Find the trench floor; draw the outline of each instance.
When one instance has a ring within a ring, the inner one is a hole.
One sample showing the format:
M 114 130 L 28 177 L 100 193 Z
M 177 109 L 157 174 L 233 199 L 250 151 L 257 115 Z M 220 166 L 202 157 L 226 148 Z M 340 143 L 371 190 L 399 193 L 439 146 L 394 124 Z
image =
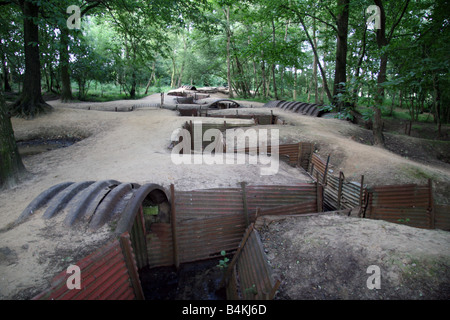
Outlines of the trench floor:
M 224 288 L 218 288 L 222 279 L 223 271 L 217 267 L 220 259 L 213 259 L 197 262 L 181 264 L 179 270 L 174 267 L 142 268 L 139 273 L 142 287 L 144 294 L 146 300 L 226 300 L 226 296 Z

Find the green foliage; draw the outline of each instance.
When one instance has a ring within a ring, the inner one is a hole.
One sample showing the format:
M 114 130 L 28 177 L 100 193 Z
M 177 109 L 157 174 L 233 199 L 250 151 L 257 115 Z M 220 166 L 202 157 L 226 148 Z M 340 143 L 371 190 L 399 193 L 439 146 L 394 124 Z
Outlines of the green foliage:
M 220 263 L 216 266 L 223 271 L 224 271 L 228 268 L 228 264 L 229 260 L 226 256 L 226 252 L 225 251 L 221 251 L 221 256 L 222 254 L 223 259 L 218 262 Z

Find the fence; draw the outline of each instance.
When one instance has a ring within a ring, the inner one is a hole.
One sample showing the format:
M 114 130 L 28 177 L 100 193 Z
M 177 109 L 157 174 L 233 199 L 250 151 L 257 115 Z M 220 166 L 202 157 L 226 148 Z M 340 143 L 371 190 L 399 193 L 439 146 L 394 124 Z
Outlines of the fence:
M 246 114 L 239 114 L 239 111 L 237 109 L 235 114 L 219 114 L 208 112 L 208 109 L 204 109 L 197 107 L 184 107 L 182 108 L 178 108 L 179 113 L 181 116 L 194 117 L 205 117 L 227 119 L 238 119 L 253 120 L 254 124 L 265 125 L 283 125 L 287 123 L 279 117 L 272 114 L 270 115 Z
M 318 195 L 320 191 L 316 184 L 301 184 L 290 186 L 249 186 L 242 182 L 241 188 L 222 188 L 188 191 L 175 191 L 172 185 L 171 194 L 172 210 L 170 223 L 153 223 L 146 237 L 149 267 L 176 265 L 182 263 L 221 257 L 221 250 L 229 253 L 236 250 L 247 227 L 256 220 L 257 211 L 284 206 L 291 206 L 290 210 L 292 214 L 299 213 L 318 212 Z
M 134 255 L 131 245 L 130 236 L 125 232 L 120 238 L 110 242 L 95 252 L 79 261 L 76 264 L 80 269 L 81 290 L 67 288 L 67 280 L 70 275 L 65 270 L 54 278 L 50 287 L 32 299 L 35 300 L 128 300 L 137 299 L 142 300 L 144 296 L 141 287 Z
M 332 176 L 328 171 L 328 166 L 330 159 L 324 160 L 314 153 L 311 157 L 311 160 L 307 171 L 317 183 L 324 185 L 324 195 L 323 203 L 325 211 L 359 208 L 359 216 L 371 219 L 380 219 L 391 222 L 404 224 L 415 227 L 433 229 L 450 230 L 450 206 L 438 204 L 434 203 L 432 185 L 431 179 L 426 186 L 413 185 L 400 185 L 378 186 L 369 187 L 364 184 L 364 176 L 361 176 L 360 183 L 346 181 L 344 174 L 340 172 L 338 177 Z
M 412 185 L 404 185 L 378 186 L 371 188 L 367 191 L 367 204 L 364 217 L 372 219 L 380 219 L 391 222 L 406 224 L 414 227 L 435 229 L 435 220 L 433 208 L 433 203 L 431 181 L 429 181 L 429 184 L 424 186 Z
M 224 277 L 223 282 L 226 285 L 227 299 L 232 300 L 236 300 L 240 299 L 247 300 L 272 300 L 277 290 L 280 285 L 280 281 L 273 279 L 270 266 L 268 264 L 258 232 L 254 229 L 252 223 L 246 231 L 243 237 L 238 249 L 231 262 Z

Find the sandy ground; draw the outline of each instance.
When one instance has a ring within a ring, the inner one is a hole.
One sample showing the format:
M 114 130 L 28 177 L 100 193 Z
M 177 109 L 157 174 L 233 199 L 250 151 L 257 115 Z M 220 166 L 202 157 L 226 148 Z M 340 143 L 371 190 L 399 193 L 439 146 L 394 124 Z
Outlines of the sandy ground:
M 161 97 L 157 94 L 138 101 L 118 101 L 103 103 L 76 103 L 64 104 L 58 101 L 49 102 L 56 108 L 54 112 L 31 121 L 12 119 L 17 140 L 25 140 L 39 138 L 76 137 L 85 139 L 72 146 L 24 158 L 24 163 L 29 173 L 18 186 L 0 193 L 0 298 L 5 299 L 15 298 L 24 299 L 30 298 L 47 287 L 49 279 L 73 262 L 109 239 L 110 235 L 105 228 L 94 234 L 81 230 L 66 230 L 58 220 L 44 221 L 38 212 L 27 222 L 10 229 L 11 225 L 30 202 L 43 191 L 61 182 L 114 179 L 123 182 L 156 183 L 168 188 L 173 183 L 178 190 L 217 187 L 234 187 L 243 181 L 253 184 L 292 184 L 311 180 L 298 169 L 281 162 L 279 173 L 274 176 L 261 176 L 259 165 L 224 165 L 216 167 L 207 165 L 174 165 L 171 160 L 169 146 L 172 132 L 190 118 L 178 117 L 176 112 L 155 107 Z M 434 177 L 437 186 L 449 187 L 450 172 L 448 164 L 422 164 L 387 151 L 369 146 L 354 138 L 364 130 L 338 120 L 312 118 L 278 110 L 273 111 L 281 117 L 289 121 L 288 125 L 280 127 L 281 143 L 308 141 L 317 143 L 321 154 L 332 154 L 332 169 L 336 172 L 343 170 L 348 178 L 358 181 L 363 173 L 368 184 L 425 183 L 425 177 L 412 176 L 406 168 L 418 169 Z M 241 109 L 242 113 L 262 112 L 268 114 L 270 110 L 256 109 L 262 105 L 254 103 L 242 103 L 256 108 Z M 137 105 L 134 112 L 110 112 L 128 110 Z M 223 121 L 219 119 L 208 119 L 207 121 Z M 247 119 L 236 122 L 247 123 Z

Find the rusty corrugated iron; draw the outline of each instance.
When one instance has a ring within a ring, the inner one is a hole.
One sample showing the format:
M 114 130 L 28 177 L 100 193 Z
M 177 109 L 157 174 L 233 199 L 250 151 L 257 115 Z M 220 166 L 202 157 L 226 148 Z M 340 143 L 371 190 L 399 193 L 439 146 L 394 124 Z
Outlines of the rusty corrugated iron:
M 172 229 L 171 224 L 167 223 L 153 223 L 147 231 L 146 240 L 147 238 L 148 259 L 149 263 L 148 265 L 150 268 L 162 266 L 171 266 L 175 264 L 174 258 L 173 247 Z
M 363 185 L 361 191 L 361 183 L 353 182 L 354 181 L 349 182 L 339 177 L 336 177 L 331 175 L 327 175 L 324 196 L 324 204 L 325 208 L 329 211 L 345 209 L 350 209 L 358 207 L 364 202 L 364 198 L 365 190 L 366 186 Z
M 252 224 L 247 229 L 243 236 L 238 249 L 232 260 L 224 277 L 223 282 L 226 286 L 228 299 L 259 300 L 272 300 L 274 297 L 280 285 L 280 281 L 273 278 L 271 269 L 268 264 L 258 232 L 254 229 Z
M 413 185 L 400 185 L 378 186 L 367 189 L 367 207 L 365 211 L 365 217 L 372 219 L 380 219 L 391 222 L 405 224 L 415 227 L 422 228 L 428 228 L 433 229 L 435 222 L 433 206 L 431 182 L 425 186 Z
M 96 251 L 76 263 L 81 271 L 81 289 L 69 289 L 67 286 L 67 281 L 70 275 L 67 271 L 63 271 L 52 280 L 52 286 L 32 299 L 35 300 L 118 300 L 143 299 L 138 276 L 136 279 L 137 269 L 132 252 L 128 234 L 126 234 L 122 245 L 129 245 L 128 253 L 124 254 L 124 250 L 118 238 L 112 241 Z
M 435 227 L 436 229 L 447 230 L 445 231 L 450 231 L 450 205 L 446 205 L 436 204 L 433 209 L 434 209 Z
M 219 257 L 222 250 L 232 252 L 236 249 L 248 224 L 254 222 L 257 209 L 277 208 L 281 206 L 292 205 L 286 213 L 308 212 L 317 212 L 317 189 L 316 184 L 299 184 L 291 186 L 244 186 L 240 188 L 221 188 L 187 191 L 175 191 L 174 201 L 176 214 L 176 245 L 173 241 L 173 221 L 169 224 L 152 224 L 151 229 L 147 234 L 149 266 L 156 266 L 173 265 L 177 259 L 180 263 Z M 178 255 L 176 260 L 174 254 Z

